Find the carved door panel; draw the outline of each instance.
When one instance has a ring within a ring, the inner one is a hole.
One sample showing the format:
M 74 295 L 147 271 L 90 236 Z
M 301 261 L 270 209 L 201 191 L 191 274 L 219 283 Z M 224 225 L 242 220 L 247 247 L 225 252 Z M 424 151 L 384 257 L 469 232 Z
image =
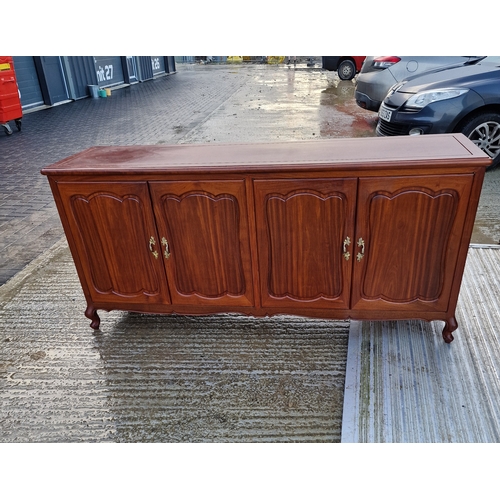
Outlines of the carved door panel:
M 387 310 L 422 311 L 446 311 L 453 280 L 472 182 L 472 175 L 448 175 L 448 176 L 397 178 L 382 178 L 360 179 L 358 194 L 358 205 L 355 240 L 352 303 L 351 308 L 381 311 Z
M 95 303 L 170 303 L 164 268 L 158 253 L 158 238 L 147 183 L 143 182 L 98 183 L 91 182 L 73 183 L 59 182 L 58 186 L 71 230 L 90 295 Z
M 354 236 L 354 226 L 357 179 L 342 179 L 284 180 L 254 180 L 261 296 L 263 306 L 276 307 L 340 308 L 348 309 L 349 303 L 352 262 L 352 240 Z
M 245 180 L 222 180 L 216 181 L 184 182 L 180 181 L 164 182 L 151 182 L 150 185 L 156 218 L 162 245 L 162 253 L 167 272 L 172 300 L 173 304 L 183 304 L 253 306 L 254 301 Z

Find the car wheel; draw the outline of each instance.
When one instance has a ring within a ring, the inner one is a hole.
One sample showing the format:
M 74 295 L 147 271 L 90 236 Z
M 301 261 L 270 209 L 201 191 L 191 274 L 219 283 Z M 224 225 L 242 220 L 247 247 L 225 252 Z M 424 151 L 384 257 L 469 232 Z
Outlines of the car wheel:
M 356 70 L 355 66 L 353 62 L 349 60 L 345 60 L 340 63 L 340 64 L 337 71 L 338 71 L 339 78 L 342 80 L 350 80 L 355 76 Z
M 496 113 L 484 113 L 473 118 L 464 124 L 458 132 L 461 132 L 494 160 L 490 168 L 497 166 L 500 162 L 500 114 Z

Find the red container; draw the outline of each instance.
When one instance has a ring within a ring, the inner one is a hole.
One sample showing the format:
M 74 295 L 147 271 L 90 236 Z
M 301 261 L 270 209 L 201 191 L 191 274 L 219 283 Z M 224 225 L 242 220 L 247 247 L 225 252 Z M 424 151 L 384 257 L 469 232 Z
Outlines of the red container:
M 0 56 L 0 123 L 4 128 L 7 135 L 13 134 L 8 122 L 14 119 L 18 129 L 21 130 L 22 108 L 14 69 L 13 58 L 9 56 Z

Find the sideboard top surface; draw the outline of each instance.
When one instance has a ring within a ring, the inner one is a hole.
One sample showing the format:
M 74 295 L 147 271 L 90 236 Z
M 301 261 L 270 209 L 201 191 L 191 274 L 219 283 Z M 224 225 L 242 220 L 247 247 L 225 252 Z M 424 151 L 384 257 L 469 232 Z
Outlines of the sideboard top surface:
M 353 138 L 344 138 L 307 141 L 227 144 L 219 143 L 164 145 L 108 146 L 96 146 L 58 162 L 41 170 L 44 175 L 59 174 L 133 172 L 153 172 L 161 170 L 187 170 L 212 169 L 232 167 L 244 167 L 251 170 L 263 166 L 281 166 L 289 168 L 308 166 L 344 167 L 355 164 L 371 165 L 384 164 L 391 162 L 414 164 L 433 162 L 451 163 L 464 161 L 478 166 L 489 165 L 490 158 L 478 148 L 462 134 L 440 134 L 442 135 Z

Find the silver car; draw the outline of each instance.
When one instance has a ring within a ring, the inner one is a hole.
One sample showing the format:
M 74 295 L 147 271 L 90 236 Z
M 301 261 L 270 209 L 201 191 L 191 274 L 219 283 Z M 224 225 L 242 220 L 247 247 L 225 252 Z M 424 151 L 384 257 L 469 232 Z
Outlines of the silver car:
M 367 56 L 356 81 L 355 92 L 355 98 L 358 105 L 363 108 L 377 112 L 392 85 L 415 75 L 451 66 L 460 66 L 476 62 L 482 58 L 478 56 Z

